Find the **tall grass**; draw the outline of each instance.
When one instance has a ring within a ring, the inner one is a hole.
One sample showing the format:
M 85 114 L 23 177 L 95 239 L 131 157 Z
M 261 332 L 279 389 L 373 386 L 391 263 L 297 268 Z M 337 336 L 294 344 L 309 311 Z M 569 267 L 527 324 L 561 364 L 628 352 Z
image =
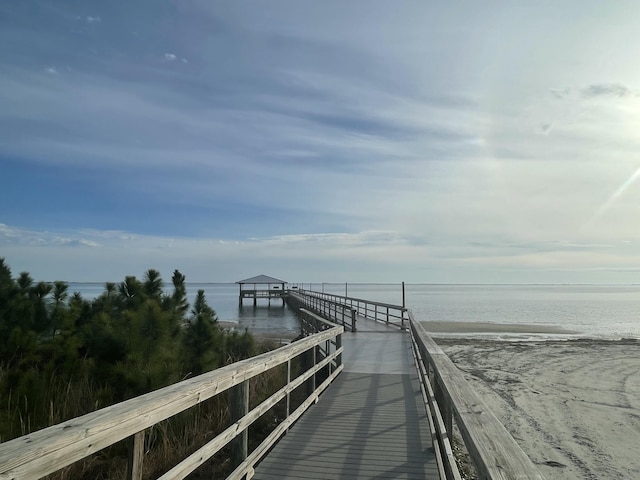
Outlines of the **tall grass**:
M 89 380 L 89 375 L 80 373 L 72 378 L 64 378 L 56 373 L 33 370 L 30 374 L 28 394 L 17 395 L 10 389 L 0 391 L 6 393 L 0 413 L 0 430 L 3 434 L 2 442 L 85 414 L 107 406 L 112 395 L 108 385 L 99 385 Z M 155 425 L 145 431 L 143 478 L 156 478 L 165 472 L 212 439 L 231 424 L 229 394 L 225 392 L 199 404 L 188 410 Z M 89 480 L 124 478 L 127 467 L 127 442 L 123 441 L 62 469 L 46 478 L 52 480 L 84 479 Z M 286 365 L 281 365 L 250 379 L 250 408 L 255 407 L 286 383 Z M 256 422 L 250 431 L 250 450 L 260 443 L 286 415 L 286 402 L 281 402 Z M 225 448 L 189 477 L 195 479 L 202 478 L 223 477 L 232 471 L 228 452 Z M 6 387 L 8 378 L 7 368 L 0 365 L 0 386 Z M 275 348 L 276 344 L 260 344 L 259 352 Z

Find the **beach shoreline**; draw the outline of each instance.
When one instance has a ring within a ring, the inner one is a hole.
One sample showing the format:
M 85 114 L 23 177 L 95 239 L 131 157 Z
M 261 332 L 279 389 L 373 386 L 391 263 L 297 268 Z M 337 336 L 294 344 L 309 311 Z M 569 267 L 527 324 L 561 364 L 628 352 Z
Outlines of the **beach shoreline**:
M 577 334 L 578 332 L 574 330 L 565 329 L 557 326 L 543 325 L 507 323 L 474 322 L 454 321 L 422 321 L 421 323 L 425 328 L 429 334 L 440 334 L 444 333 L 451 334 L 494 333 L 509 334 Z
M 636 452 L 640 442 L 640 341 L 631 338 L 616 340 L 577 338 L 518 341 L 493 340 L 474 337 L 458 338 L 433 336 L 435 340 L 531 459 L 536 463 L 547 480 L 563 480 L 640 478 L 640 458 Z
M 287 330 L 287 331 L 259 329 L 260 330 L 253 330 L 248 328 L 249 333 L 253 336 L 256 341 L 261 342 L 274 342 L 277 344 L 288 344 L 299 335 L 299 331 L 295 331 Z M 226 321 L 218 321 L 219 327 L 228 330 L 235 330 L 241 333 L 244 331 L 240 325 L 236 322 Z

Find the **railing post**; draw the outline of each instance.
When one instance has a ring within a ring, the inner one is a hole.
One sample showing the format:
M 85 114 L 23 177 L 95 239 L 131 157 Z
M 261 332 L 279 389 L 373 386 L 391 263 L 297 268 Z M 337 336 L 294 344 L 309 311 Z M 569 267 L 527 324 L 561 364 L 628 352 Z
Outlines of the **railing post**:
M 246 380 L 232 388 L 231 394 L 230 411 L 232 422 L 237 422 L 249 412 L 249 381 Z M 231 448 L 231 461 L 234 468 L 238 467 L 247 457 L 248 453 L 248 431 L 247 428 L 230 442 Z
M 291 381 L 291 360 L 290 358 L 287 362 L 287 385 L 288 387 Z M 291 393 L 287 392 L 286 401 L 286 418 L 288 418 L 290 414 L 290 394 Z
M 312 348 L 312 354 L 311 358 L 312 362 L 312 367 L 315 368 L 317 361 L 317 351 L 319 347 L 320 346 L 316 346 Z M 310 379 L 311 381 L 311 392 L 314 392 L 316 388 L 316 373 L 318 373 L 314 371 L 314 372 Z
M 452 406 L 450 401 L 447 397 L 444 401 L 445 401 L 445 408 L 443 413 L 445 426 L 448 435 L 452 444 L 453 442 L 453 411 Z
M 357 317 L 356 310 L 352 308 L 351 310 L 352 322 L 352 331 L 354 332 L 357 330 L 356 325 L 356 321 Z
M 330 340 L 327 339 L 325 342 L 325 353 L 324 357 L 326 358 L 327 357 L 330 355 Z M 328 373 L 329 375 L 332 373 L 331 362 L 327 365 L 328 369 Z
M 314 357 L 313 352 L 316 348 L 314 347 L 305 351 L 302 357 L 303 359 L 303 369 L 305 372 L 314 367 Z M 312 377 L 311 377 L 305 381 L 307 396 L 311 395 L 315 389 L 314 382 Z
M 128 454 L 127 477 L 126 475 L 127 480 L 141 480 L 143 471 L 144 447 L 144 442 L 145 432 L 143 430 L 130 437 L 129 436 Z
M 452 442 L 452 424 L 453 416 L 452 407 L 448 398 L 445 398 L 445 394 L 443 389 L 440 384 L 438 377 L 434 375 L 434 395 L 437 402 L 439 406 L 443 419 L 445 426 L 446 432 Z

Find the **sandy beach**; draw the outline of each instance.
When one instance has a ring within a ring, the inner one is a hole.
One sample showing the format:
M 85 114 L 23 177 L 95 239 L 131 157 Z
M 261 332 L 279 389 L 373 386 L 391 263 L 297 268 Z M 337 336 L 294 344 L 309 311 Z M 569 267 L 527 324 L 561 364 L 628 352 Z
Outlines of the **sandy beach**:
M 481 396 L 548 480 L 619 479 L 640 479 L 640 342 L 633 340 L 608 341 L 604 340 L 499 341 L 467 338 L 438 337 L 438 333 L 432 332 L 433 336 L 450 358 L 462 371 Z M 440 332 L 452 330 L 438 326 Z

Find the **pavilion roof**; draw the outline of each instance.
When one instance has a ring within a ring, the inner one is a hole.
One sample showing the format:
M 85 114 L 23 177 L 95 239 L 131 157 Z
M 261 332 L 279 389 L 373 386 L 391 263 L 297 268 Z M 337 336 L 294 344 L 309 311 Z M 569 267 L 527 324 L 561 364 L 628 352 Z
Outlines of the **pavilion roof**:
M 265 275 L 260 275 L 243 280 L 235 282 L 238 284 L 284 284 L 288 282 Z

